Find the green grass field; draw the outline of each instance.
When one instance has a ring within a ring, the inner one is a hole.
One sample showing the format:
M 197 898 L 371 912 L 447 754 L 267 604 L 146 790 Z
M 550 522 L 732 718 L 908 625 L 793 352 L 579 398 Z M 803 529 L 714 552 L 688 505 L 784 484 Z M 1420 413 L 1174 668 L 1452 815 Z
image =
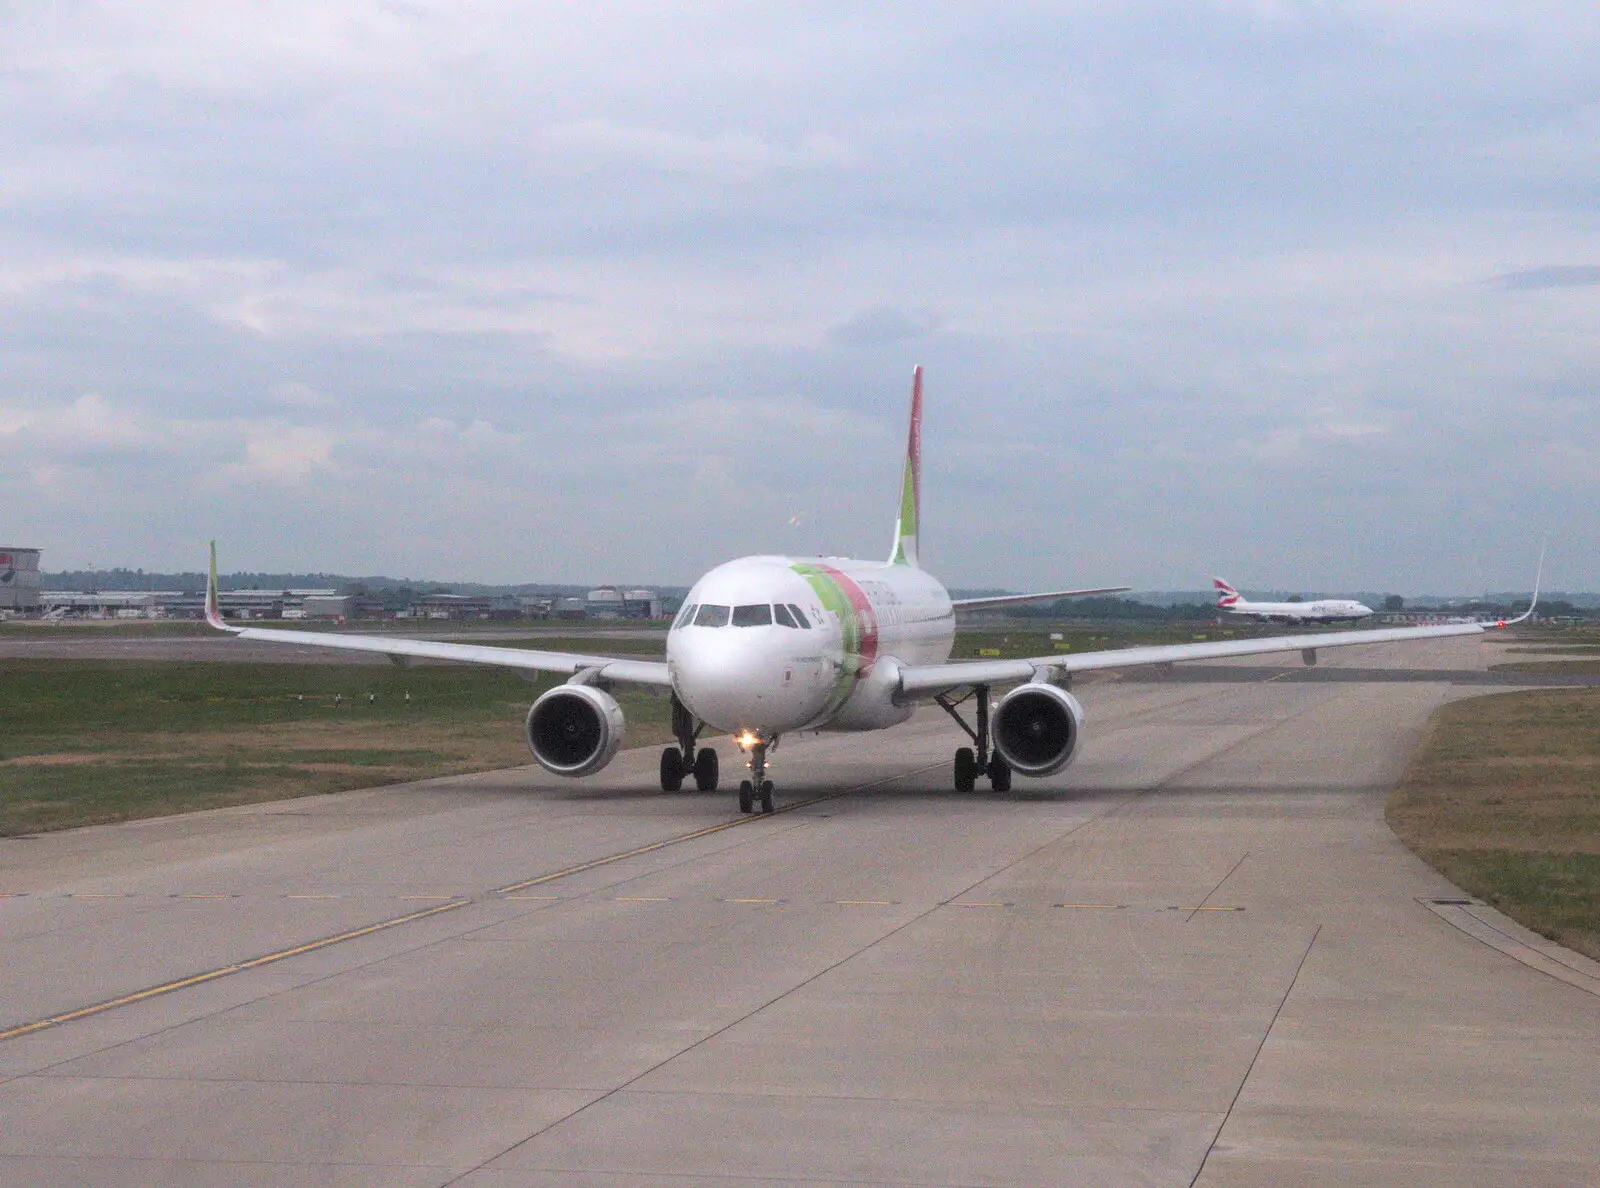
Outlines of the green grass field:
M 521 765 L 531 762 L 520 728 L 529 706 L 551 678 L 536 686 L 501 670 L 462 666 L 423 666 L 406 669 L 371 666 L 31 660 L 8 660 L 0 695 L 0 836 Z M 627 691 L 618 694 L 628 720 L 627 746 L 668 739 L 668 699 Z
M 1449 704 L 1435 714 L 1422 743 L 1388 804 L 1387 819 L 1401 840 L 1452 881 L 1527 926 L 1571 948 L 1600 959 L 1600 689 L 1565 689 L 1489 696 Z

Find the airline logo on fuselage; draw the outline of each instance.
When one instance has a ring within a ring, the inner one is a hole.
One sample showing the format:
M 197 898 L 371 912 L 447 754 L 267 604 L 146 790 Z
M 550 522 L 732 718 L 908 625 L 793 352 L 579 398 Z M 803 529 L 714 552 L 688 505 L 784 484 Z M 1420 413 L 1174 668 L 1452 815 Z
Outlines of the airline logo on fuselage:
M 879 636 L 877 616 L 869 597 L 856 581 L 839 569 L 819 562 L 798 562 L 791 567 L 809 583 L 825 610 L 838 616 L 841 628 L 842 663 L 838 678 L 826 704 L 824 715 L 831 715 L 847 700 L 857 681 L 868 673 L 878 654 Z

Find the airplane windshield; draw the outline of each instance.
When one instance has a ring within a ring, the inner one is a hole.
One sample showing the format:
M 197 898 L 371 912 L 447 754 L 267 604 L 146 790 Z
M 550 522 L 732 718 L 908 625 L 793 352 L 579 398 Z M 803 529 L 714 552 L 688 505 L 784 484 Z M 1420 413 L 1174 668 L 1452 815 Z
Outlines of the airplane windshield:
M 725 605 L 702 604 L 699 608 L 694 621 L 694 626 L 707 627 L 723 627 L 727 625 L 729 620 L 730 608 Z
M 785 604 L 773 604 L 774 616 L 778 624 L 785 627 L 794 628 L 798 626 L 788 608 Z
M 686 604 L 679 613 L 676 620 L 673 625 L 674 629 L 683 627 L 693 621 L 695 614 L 698 609 L 698 604 Z
M 798 627 L 805 629 L 809 629 L 811 625 L 803 612 L 799 606 L 789 603 L 788 608 L 792 613 Z
M 735 627 L 745 627 L 771 625 L 773 621 L 771 606 L 767 604 L 752 604 L 733 607 L 732 622 Z

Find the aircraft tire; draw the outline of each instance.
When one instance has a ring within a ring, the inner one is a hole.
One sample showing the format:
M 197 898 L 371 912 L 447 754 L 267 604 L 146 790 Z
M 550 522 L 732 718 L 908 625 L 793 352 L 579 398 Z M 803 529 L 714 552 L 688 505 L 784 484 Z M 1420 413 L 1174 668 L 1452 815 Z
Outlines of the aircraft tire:
M 956 749 L 954 763 L 954 784 L 956 792 L 964 795 L 974 792 L 978 771 L 975 753 L 971 748 L 964 747 Z
M 743 779 L 739 786 L 739 806 L 742 813 L 748 814 L 753 811 L 754 791 L 751 781 Z
M 661 755 L 659 772 L 661 789 L 665 792 L 676 792 L 680 790 L 685 773 L 680 751 L 675 747 L 669 747 L 664 749 Z
M 1011 791 L 1013 771 L 1000 755 L 997 753 L 991 756 L 986 773 L 993 791 L 999 793 L 1005 793 Z
M 761 787 L 761 809 L 764 814 L 770 814 L 774 812 L 774 805 L 773 796 L 775 789 L 774 783 L 770 780 L 763 780 Z
M 711 792 L 717 790 L 719 775 L 718 753 L 711 747 L 704 747 L 699 750 L 693 765 L 693 773 L 698 792 Z

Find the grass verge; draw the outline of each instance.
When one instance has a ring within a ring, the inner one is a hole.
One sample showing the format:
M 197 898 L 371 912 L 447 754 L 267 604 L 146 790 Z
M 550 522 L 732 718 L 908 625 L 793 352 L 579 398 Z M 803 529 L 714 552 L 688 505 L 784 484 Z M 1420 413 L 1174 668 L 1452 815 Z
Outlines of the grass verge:
M 421 666 L 407 670 L 371 666 L 33 660 L 9 660 L 0 687 L 0 836 L 344 790 L 530 763 L 521 721 L 540 688 L 502 670 L 464 666 Z M 648 692 L 619 692 L 628 724 L 628 746 L 669 739 L 669 702 Z
M 1403 842 L 1452 881 L 1530 928 L 1570 948 L 1600 959 L 1600 689 L 1564 689 L 1495 695 L 1452 703 L 1437 711 L 1387 807 L 1387 821 Z

